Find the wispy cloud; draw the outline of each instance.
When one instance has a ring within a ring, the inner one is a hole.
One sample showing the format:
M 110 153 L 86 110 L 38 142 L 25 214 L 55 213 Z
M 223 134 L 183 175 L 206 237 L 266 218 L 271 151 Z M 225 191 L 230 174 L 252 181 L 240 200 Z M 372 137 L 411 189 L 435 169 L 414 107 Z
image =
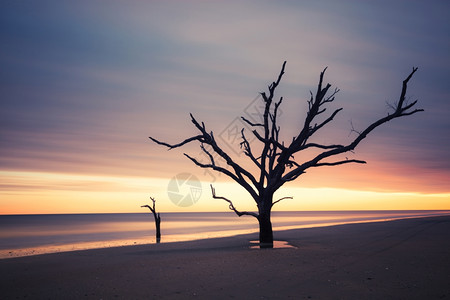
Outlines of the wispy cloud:
M 378 174 L 364 184 L 356 169 L 348 174 L 348 187 L 360 186 L 393 188 L 392 180 L 402 182 L 397 189 L 433 190 L 428 187 L 434 180 L 435 190 L 444 191 L 450 176 L 450 142 L 447 138 L 450 122 L 448 117 L 450 89 L 447 82 L 450 75 L 449 4 L 445 2 L 397 1 L 357 2 L 353 1 L 299 2 L 245 1 L 210 2 L 196 1 L 136 1 L 120 2 L 82 1 L 76 2 L 40 1 L 39 5 L 30 3 L 0 3 L 0 87 L 2 95 L 0 106 L 0 169 L 97 174 L 167 177 L 181 169 L 196 170 L 180 153 L 167 152 L 148 141 L 149 135 L 170 141 L 178 141 L 193 133 L 188 114 L 192 112 L 216 133 L 224 130 L 275 77 L 283 61 L 288 60 L 287 71 L 279 92 L 284 96 L 283 133 L 288 140 L 301 123 L 309 91 L 315 89 L 319 72 L 329 66 L 325 79 L 341 89 L 335 105 L 345 108 L 327 134 L 320 135 L 321 140 L 349 139 L 350 121 L 359 129 L 388 112 L 387 102 L 394 103 L 398 98 L 402 81 L 414 65 L 420 68 L 411 82 L 408 97 L 419 102 L 425 113 L 389 124 L 372 134 L 355 154 L 375 165 L 369 169 Z M 381 166 L 391 164 L 397 166 L 389 171 L 390 180 Z M 328 180 L 315 185 L 334 185 Z M 196 154 L 197 147 L 186 149 Z M 333 169 L 326 174 L 340 174 Z M 419 186 L 423 178 L 427 186 Z

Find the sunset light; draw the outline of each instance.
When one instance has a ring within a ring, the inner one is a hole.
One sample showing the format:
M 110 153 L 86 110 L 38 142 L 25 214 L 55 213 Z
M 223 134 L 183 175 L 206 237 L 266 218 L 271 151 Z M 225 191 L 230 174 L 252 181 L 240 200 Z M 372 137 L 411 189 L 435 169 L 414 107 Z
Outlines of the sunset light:
M 402 81 L 414 65 L 420 68 L 411 80 L 406 101 L 418 100 L 425 112 L 378 127 L 357 149 L 351 158 L 366 160 L 368 165 L 349 165 L 310 171 L 297 181 L 282 188 L 279 193 L 295 197 L 275 209 L 297 210 L 358 209 L 450 209 L 449 189 L 450 171 L 448 132 L 448 86 L 442 80 L 448 77 L 447 23 L 438 8 L 420 9 L 418 4 L 412 5 L 401 21 L 394 26 L 395 10 L 369 5 L 334 5 L 332 11 L 319 4 L 276 6 L 274 2 L 258 6 L 256 14 L 254 4 L 239 4 L 239 10 L 224 4 L 198 4 L 179 3 L 175 6 L 161 2 L 137 3 L 123 6 L 119 3 L 106 7 L 95 2 L 76 3 L 57 3 L 45 12 L 39 5 L 26 8 L 21 3 L 2 9 L 1 87 L 0 214 L 120 212 L 138 212 L 149 196 L 158 197 L 163 211 L 179 211 L 168 199 L 166 189 L 171 178 L 182 172 L 194 173 L 205 186 L 201 200 L 188 211 L 226 211 L 226 205 L 210 198 L 209 184 L 217 181 L 229 184 L 228 192 L 240 189 L 225 177 L 199 169 L 184 156 L 184 152 L 201 159 L 202 152 L 197 145 L 169 152 L 148 140 L 149 135 L 170 142 L 178 142 L 195 132 L 189 117 L 190 112 L 217 135 L 221 144 L 240 161 L 247 160 L 239 146 L 239 126 L 244 127 L 239 118 L 257 112 L 258 92 L 264 91 L 276 75 L 283 60 L 288 60 L 286 74 L 276 95 L 284 97 L 280 118 L 282 140 L 288 141 L 297 133 L 306 110 L 309 91 L 315 90 L 319 73 L 328 65 L 326 80 L 339 89 L 334 106 L 345 108 L 318 138 L 318 142 L 332 143 L 350 140 L 358 130 L 389 112 L 389 105 L 398 100 Z M 382 14 L 384 21 L 380 22 L 376 12 Z M 235 197 L 246 199 L 244 194 Z M 222 17 L 212 17 L 219 12 Z
M 450 1 L 440 0 L 338 0 L 275 1 L 120 0 L 34 1 L 0 1 L 0 298 L 5 299 L 441 299 L 449 297 L 450 233 Z
M 185 172 L 196 175 L 204 186 L 201 198 L 189 211 L 228 210 L 225 204 L 211 198 L 209 183 L 227 182 L 226 196 L 243 199 L 239 205 L 247 207 L 245 195 L 223 175 L 199 169 L 184 156 L 184 152 L 201 160 L 202 152 L 197 145 L 169 152 L 148 140 L 148 135 L 170 142 L 178 142 L 196 132 L 189 119 L 189 112 L 215 133 L 221 145 L 241 161 L 247 160 L 240 147 L 239 127 L 245 127 L 239 116 L 250 116 L 260 109 L 258 96 L 275 77 L 283 61 L 288 60 L 285 76 L 275 97 L 284 96 L 279 119 L 282 139 L 287 142 L 297 134 L 307 109 L 308 92 L 316 89 L 319 73 L 328 66 L 325 81 L 340 89 L 332 108 L 345 108 L 316 140 L 321 143 L 341 143 L 354 138 L 356 132 L 387 113 L 398 98 L 402 81 L 416 65 L 419 69 L 409 84 L 407 102 L 419 100 L 418 104 L 425 112 L 400 120 L 395 120 L 378 128 L 351 154 L 351 158 L 366 160 L 368 165 L 348 165 L 309 171 L 297 181 L 282 188 L 278 193 L 295 198 L 279 205 L 276 209 L 296 210 L 377 209 L 450 209 L 449 188 L 450 170 L 448 133 L 449 89 L 444 79 L 448 77 L 447 19 L 439 17 L 445 9 L 431 8 L 421 9 L 417 2 L 397 23 L 395 10 L 373 5 L 332 4 L 333 9 L 319 4 L 292 4 L 279 6 L 274 3 L 257 4 L 216 4 L 148 2 L 117 3 L 105 7 L 96 2 L 56 3 L 46 11 L 38 4 L 28 7 L 18 3 L 2 9 L 1 54 L 1 81 L 0 214 L 120 212 L 138 212 L 149 196 L 158 197 L 163 211 L 180 211 L 167 197 L 167 183 L 177 174 Z
M 140 206 L 149 202 L 148 198 L 150 194 L 158 200 L 159 210 L 165 212 L 187 212 L 228 211 L 227 203 L 212 198 L 208 182 L 201 182 L 202 192 L 199 200 L 195 205 L 188 207 L 179 207 L 169 200 L 167 191 L 169 179 L 161 178 L 125 177 L 72 175 L 68 174 L 21 172 L 0 172 L 0 179 L 4 187 L 3 194 L 13 201 L 5 202 L 2 206 L 2 214 L 34 214 L 63 213 L 84 213 L 88 208 L 90 213 L 105 213 L 142 212 Z M 274 207 L 274 211 L 293 211 L 302 210 L 311 211 L 346 210 L 445 210 L 449 209 L 450 193 L 425 193 L 387 190 L 383 191 L 351 189 L 340 187 L 303 187 L 287 186 L 275 195 L 275 199 L 291 195 L 295 199 L 282 201 Z M 241 210 L 254 210 L 255 206 L 253 201 L 244 190 L 232 182 L 216 182 L 215 186 L 219 194 L 227 194 L 228 198 L 235 200 Z

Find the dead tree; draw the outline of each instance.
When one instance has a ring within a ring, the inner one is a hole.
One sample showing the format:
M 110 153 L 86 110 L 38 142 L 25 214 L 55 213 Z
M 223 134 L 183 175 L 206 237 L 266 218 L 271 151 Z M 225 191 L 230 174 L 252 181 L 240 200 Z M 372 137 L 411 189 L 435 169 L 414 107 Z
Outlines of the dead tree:
M 161 239 L 161 235 L 160 226 L 161 220 L 160 213 L 156 213 L 156 207 L 155 209 L 156 200 L 152 197 L 149 198 L 152 200 L 153 204 L 152 206 L 146 205 L 140 206 L 149 208 L 153 215 L 155 221 L 156 233 L 156 239 L 157 243 L 159 243 Z
M 276 90 L 285 72 L 285 61 L 277 79 L 268 86 L 268 93 L 262 91 L 261 96 L 265 108 L 260 123 L 255 123 L 242 116 L 242 120 L 252 128 L 251 132 L 260 144 L 258 153 L 254 152 L 246 133 L 241 129 L 241 147 L 244 153 L 256 167 L 257 171 L 252 173 L 227 154 L 217 142 L 212 131 L 207 130 L 204 123 L 200 123 L 190 114 L 191 120 L 199 133 L 176 144 L 169 144 L 150 137 L 153 142 L 171 149 L 180 147 L 191 142 L 199 142 L 201 150 L 209 157 L 209 161 L 204 163 L 185 153 L 183 154 L 196 165 L 202 168 L 208 168 L 226 175 L 244 188 L 256 202 L 257 212 L 239 211 L 231 200 L 216 195 L 215 189 L 211 186 L 213 198 L 225 200 L 229 203 L 229 208 L 239 216 L 246 215 L 255 217 L 259 223 L 259 236 L 260 244 L 269 247 L 273 247 L 273 236 L 271 220 L 271 210 L 274 205 L 282 200 L 290 197 L 274 200 L 272 195 L 287 182 L 294 181 L 307 170 L 311 168 L 342 165 L 352 163 L 364 164 L 366 161 L 355 159 L 340 159 L 339 155 L 354 150 L 364 138 L 377 127 L 393 119 L 414 114 L 424 110 L 414 108 L 418 100 L 409 103 L 405 98 L 408 83 L 418 68 L 414 68 L 403 82 L 399 100 L 393 107 L 393 111 L 372 123 L 363 130 L 356 133 L 356 137 L 349 144 L 321 144 L 311 141 L 312 137 L 332 121 L 342 108 L 337 109 L 329 114 L 325 114 L 327 104 L 333 102 L 339 89 L 330 90 L 331 84 L 324 84 L 323 80 L 326 68 L 320 74 L 317 90 L 314 95 L 311 91 L 308 103 L 308 109 L 303 126 L 289 144 L 279 140 L 280 127 L 278 125 L 279 108 L 283 100 L 282 96 L 278 101 L 274 100 Z M 301 162 L 294 159 L 294 155 L 300 152 L 313 150 L 314 156 Z M 219 165 L 217 159 L 223 160 L 226 164 L 226 168 Z

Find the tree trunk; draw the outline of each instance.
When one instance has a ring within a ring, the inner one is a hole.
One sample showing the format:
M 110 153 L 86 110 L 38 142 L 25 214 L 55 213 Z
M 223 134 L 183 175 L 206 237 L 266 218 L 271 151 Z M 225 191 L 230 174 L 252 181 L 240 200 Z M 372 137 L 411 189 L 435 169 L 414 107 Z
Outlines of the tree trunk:
M 259 231 L 259 236 L 260 248 L 273 248 L 273 235 L 271 219 L 272 197 L 272 195 L 267 195 L 269 196 L 264 197 L 261 202 L 259 206 L 259 214 L 258 218 L 260 233 Z
M 153 203 L 153 207 L 152 207 L 149 205 L 144 205 L 140 207 L 147 207 L 152 213 L 154 217 L 155 224 L 156 230 L 156 242 L 159 243 L 160 243 L 161 237 L 161 233 L 160 228 L 161 218 L 160 213 L 156 213 L 155 202 L 157 201 L 152 197 L 150 197 Z
M 272 226 L 270 218 L 270 212 L 267 214 L 261 215 L 258 217 L 259 225 L 260 233 L 259 231 L 259 236 L 260 248 L 273 248 L 273 235 Z
M 160 227 L 161 219 L 159 213 L 157 214 L 158 215 L 154 214 L 155 218 L 156 236 L 156 242 L 159 243 L 160 243 L 161 238 L 161 234 Z

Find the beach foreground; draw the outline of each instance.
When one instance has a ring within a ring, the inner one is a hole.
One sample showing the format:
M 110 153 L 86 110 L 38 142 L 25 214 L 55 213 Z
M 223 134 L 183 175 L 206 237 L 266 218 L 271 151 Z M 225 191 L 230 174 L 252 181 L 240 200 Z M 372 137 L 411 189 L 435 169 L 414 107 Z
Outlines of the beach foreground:
M 250 249 L 248 241 L 256 239 L 256 234 L 188 242 L 132 246 L 51 254 L 0 260 L 0 287 L 2 299 L 182 299 L 190 298 L 203 299 L 373 299 L 450 299 L 450 216 L 444 216 L 383 222 L 343 225 L 318 228 L 291 230 L 275 233 L 276 240 L 286 240 L 297 248 L 275 249 Z

